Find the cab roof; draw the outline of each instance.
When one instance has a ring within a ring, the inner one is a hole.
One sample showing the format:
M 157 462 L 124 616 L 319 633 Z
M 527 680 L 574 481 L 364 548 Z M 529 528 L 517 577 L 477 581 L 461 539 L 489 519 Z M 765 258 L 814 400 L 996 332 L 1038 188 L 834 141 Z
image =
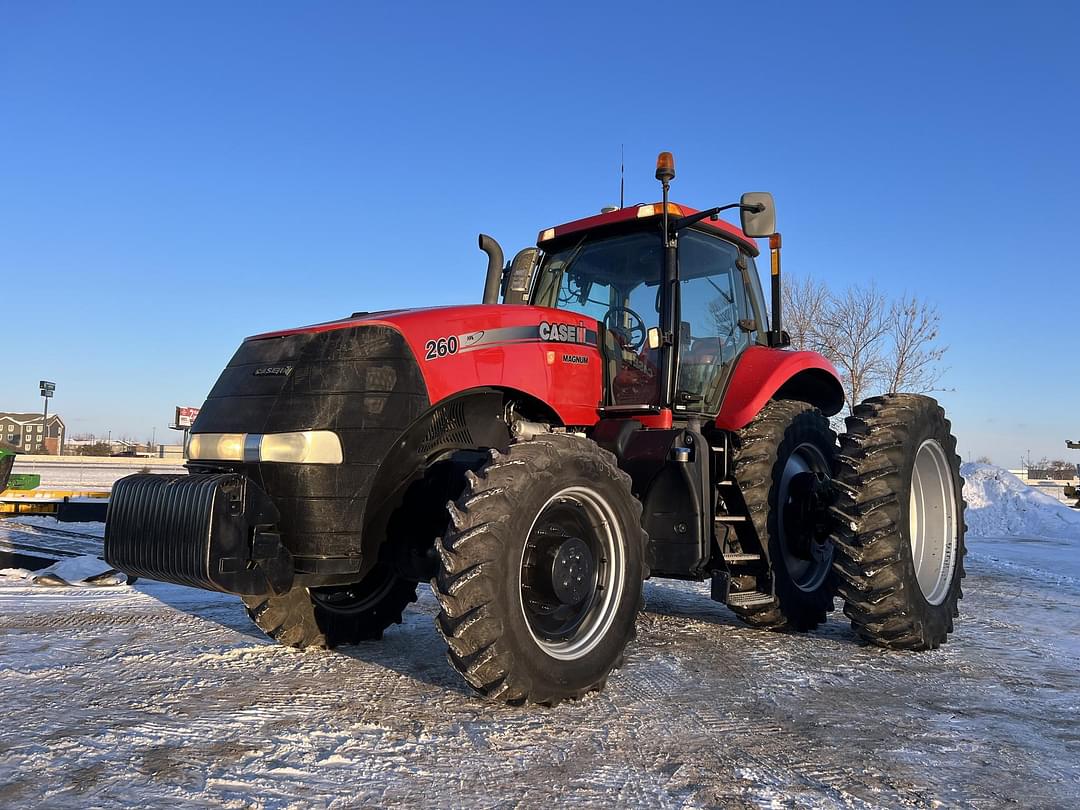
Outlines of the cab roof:
M 545 243 L 568 235 L 610 225 L 642 219 L 651 219 L 661 216 L 663 212 L 663 202 L 630 206 L 569 222 L 540 232 L 537 243 L 542 249 Z M 716 232 L 746 249 L 754 257 L 760 253 L 755 240 L 745 235 L 740 228 L 722 219 L 712 220 L 706 219 L 694 226 Z M 668 216 L 680 217 L 698 213 L 698 209 L 678 203 L 668 202 Z

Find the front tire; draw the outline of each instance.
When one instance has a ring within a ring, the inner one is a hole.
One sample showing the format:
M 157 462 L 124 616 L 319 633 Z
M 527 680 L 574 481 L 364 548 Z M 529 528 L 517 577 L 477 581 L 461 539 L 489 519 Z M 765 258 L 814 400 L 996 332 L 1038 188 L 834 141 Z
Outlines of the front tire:
M 506 455 L 493 451 L 491 461 L 476 473 L 468 473 L 466 489 L 456 503 L 450 503 L 451 524 L 437 546 L 442 565 L 432 587 L 441 609 L 435 623 L 449 646 L 448 659 L 472 687 L 485 696 L 513 703 L 532 702 L 552 705 L 602 688 L 611 671 L 622 663 L 625 645 L 635 636 L 635 623 L 641 604 L 647 538 L 641 526 L 641 505 L 631 494 L 629 477 L 617 467 L 614 456 L 587 439 L 565 434 L 545 434 L 533 440 L 512 445 Z
M 242 597 L 251 620 L 271 638 L 287 646 L 298 648 L 332 648 L 339 645 L 379 639 L 388 626 L 401 623 L 404 608 L 417 599 L 417 583 L 400 578 L 386 566 L 379 564 L 360 582 L 352 585 L 311 588 L 299 587 L 279 596 Z
M 859 636 L 872 644 L 893 649 L 928 650 L 945 642 L 958 612 L 965 552 L 962 487 L 956 443 L 942 408 L 931 398 L 907 393 L 870 398 L 855 408 L 841 441 L 837 480 L 842 494 L 836 506 L 838 517 L 834 538 L 837 551 L 834 563 L 846 612 Z

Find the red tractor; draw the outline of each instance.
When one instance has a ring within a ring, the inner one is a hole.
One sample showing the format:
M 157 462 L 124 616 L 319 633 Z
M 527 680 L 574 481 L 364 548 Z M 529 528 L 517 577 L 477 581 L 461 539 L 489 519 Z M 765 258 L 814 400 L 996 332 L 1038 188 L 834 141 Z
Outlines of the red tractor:
M 711 581 L 712 596 L 756 628 L 804 631 L 823 623 L 838 591 L 856 631 L 867 641 L 890 648 L 931 649 L 944 642 L 957 614 L 964 549 L 962 482 L 949 422 L 935 400 L 907 393 L 876 397 L 855 406 L 839 443 L 827 420 L 845 405 L 834 367 L 818 354 L 791 350 L 780 320 L 780 241 L 770 194 L 750 192 L 735 204 L 700 211 L 667 201 L 674 160 L 662 152 L 656 173 L 663 186 L 663 202 L 621 208 L 545 230 L 507 265 L 495 240 L 479 237 L 489 260 L 482 305 L 359 313 L 328 323 L 259 335 L 245 340 L 214 386 L 191 429 L 186 476 L 135 475 L 115 484 L 106 528 L 105 551 L 109 563 L 131 575 L 238 594 L 260 629 L 293 648 L 327 647 L 378 638 L 416 597 L 418 582 L 430 581 L 440 608 L 436 624 L 449 646 L 449 661 L 478 692 L 503 701 L 553 704 L 601 688 L 633 637 L 646 577 Z M 756 237 L 769 238 L 772 258 L 771 324 L 755 263 Z M 741 210 L 741 230 L 718 217 L 732 207 Z

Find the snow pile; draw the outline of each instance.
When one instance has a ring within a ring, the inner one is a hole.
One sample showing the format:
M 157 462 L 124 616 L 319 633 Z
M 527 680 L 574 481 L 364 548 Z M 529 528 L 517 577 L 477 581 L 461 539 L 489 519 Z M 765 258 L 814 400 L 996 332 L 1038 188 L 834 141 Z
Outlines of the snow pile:
M 1080 511 L 1066 506 L 1056 499 L 1034 489 L 1004 469 L 989 464 L 969 463 L 961 466 L 961 474 L 965 478 L 964 497 L 968 505 L 965 516 L 969 535 L 997 537 L 1013 536 L 1029 538 L 1080 539 Z

